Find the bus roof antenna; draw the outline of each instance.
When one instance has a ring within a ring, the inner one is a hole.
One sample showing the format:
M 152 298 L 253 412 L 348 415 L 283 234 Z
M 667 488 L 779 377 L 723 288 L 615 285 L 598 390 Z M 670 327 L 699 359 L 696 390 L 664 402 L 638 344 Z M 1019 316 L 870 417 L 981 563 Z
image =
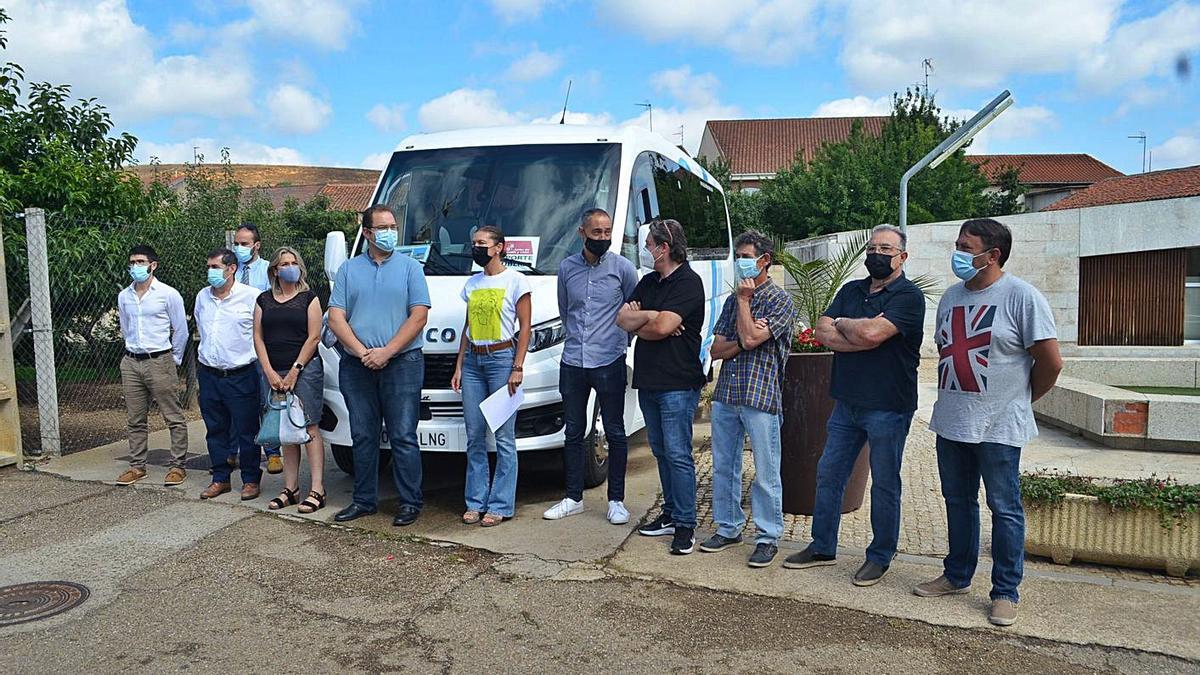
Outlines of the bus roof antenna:
M 565 121 L 571 88 L 573 80 L 569 80 L 561 118 L 559 124 L 561 125 L 565 125 Z

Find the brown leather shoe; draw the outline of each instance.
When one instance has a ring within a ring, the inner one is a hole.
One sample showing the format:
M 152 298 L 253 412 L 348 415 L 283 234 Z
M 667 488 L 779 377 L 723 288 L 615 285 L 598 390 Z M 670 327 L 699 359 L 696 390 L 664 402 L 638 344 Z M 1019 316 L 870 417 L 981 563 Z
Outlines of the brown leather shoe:
M 224 483 L 214 482 L 207 488 L 201 492 L 201 499 L 211 499 L 231 491 L 231 487 L 230 483 Z
M 130 485 L 146 477 L 147 475 L 147 470 L 140 468 L 131 467 L 123 472 L 116 480 L 116 485 Z
M 241 500 L 246 501 L 256 499 L 260 496 L 260 486 L 256 483 L 245 483 L 241 491 Z
M 182 484 L 186 478 L 186 471 L 180 467 L 171 467 L 166 475 L 164 482 L 164 486 L 174 486 Z

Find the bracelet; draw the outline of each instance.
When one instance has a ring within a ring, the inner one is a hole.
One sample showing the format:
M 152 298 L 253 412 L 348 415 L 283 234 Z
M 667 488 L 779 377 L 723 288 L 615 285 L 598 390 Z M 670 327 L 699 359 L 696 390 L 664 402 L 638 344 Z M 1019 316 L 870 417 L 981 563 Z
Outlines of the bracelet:
M 519 372 L 523 372 L 523 366 L 515 364 L 514 364 L 511 369 L 512 371 Z
M 297 361 L 293 364 L 292 368 L 298 371 L 298 372 L 302 372 L 305 366 L 301 363 Z
M 740 335 L 734 337 L 736 337 L 736 342 L 739 349 L 739 350 L 744 351 L 742 352 L 747 351 L 746 348 L 742 342 Z

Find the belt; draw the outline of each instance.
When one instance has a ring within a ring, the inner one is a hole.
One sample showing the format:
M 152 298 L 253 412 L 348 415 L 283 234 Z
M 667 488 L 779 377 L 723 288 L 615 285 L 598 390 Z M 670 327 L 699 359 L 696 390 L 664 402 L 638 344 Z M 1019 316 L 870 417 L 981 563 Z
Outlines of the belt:
M 472 353 L 481 354 L 489 354 L 514 347 L 514 341 L 510 339 L 504 341 L 492 344 L 480 345 L 473 343 L 469 343 L 469 347 Z
M 253 368 L 255 364 L 254 362 L 230 369 L 221 369 L 212 367 L 198 362 L 200 368 L 218 377 L 224 378 L 236 375 Z
M 138 353 L 126 350 L 126 355 L 136 360 L 144 360 L 156 358 L 172 353 L 171 348 L 159 351 L 146 353 Z

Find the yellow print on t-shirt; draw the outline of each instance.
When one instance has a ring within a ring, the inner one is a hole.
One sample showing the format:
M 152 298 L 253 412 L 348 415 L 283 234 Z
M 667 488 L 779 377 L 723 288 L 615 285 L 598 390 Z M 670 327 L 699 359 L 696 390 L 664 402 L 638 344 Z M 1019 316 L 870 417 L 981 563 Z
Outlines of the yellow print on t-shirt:
M 469 296 L 468 305 L 469 329 L 471 341 L 479 343 L 496 342 L 501 341 L 502 329 L 502 312 L 506 289 L 502 288 L 480 288 L 472 291 Z

